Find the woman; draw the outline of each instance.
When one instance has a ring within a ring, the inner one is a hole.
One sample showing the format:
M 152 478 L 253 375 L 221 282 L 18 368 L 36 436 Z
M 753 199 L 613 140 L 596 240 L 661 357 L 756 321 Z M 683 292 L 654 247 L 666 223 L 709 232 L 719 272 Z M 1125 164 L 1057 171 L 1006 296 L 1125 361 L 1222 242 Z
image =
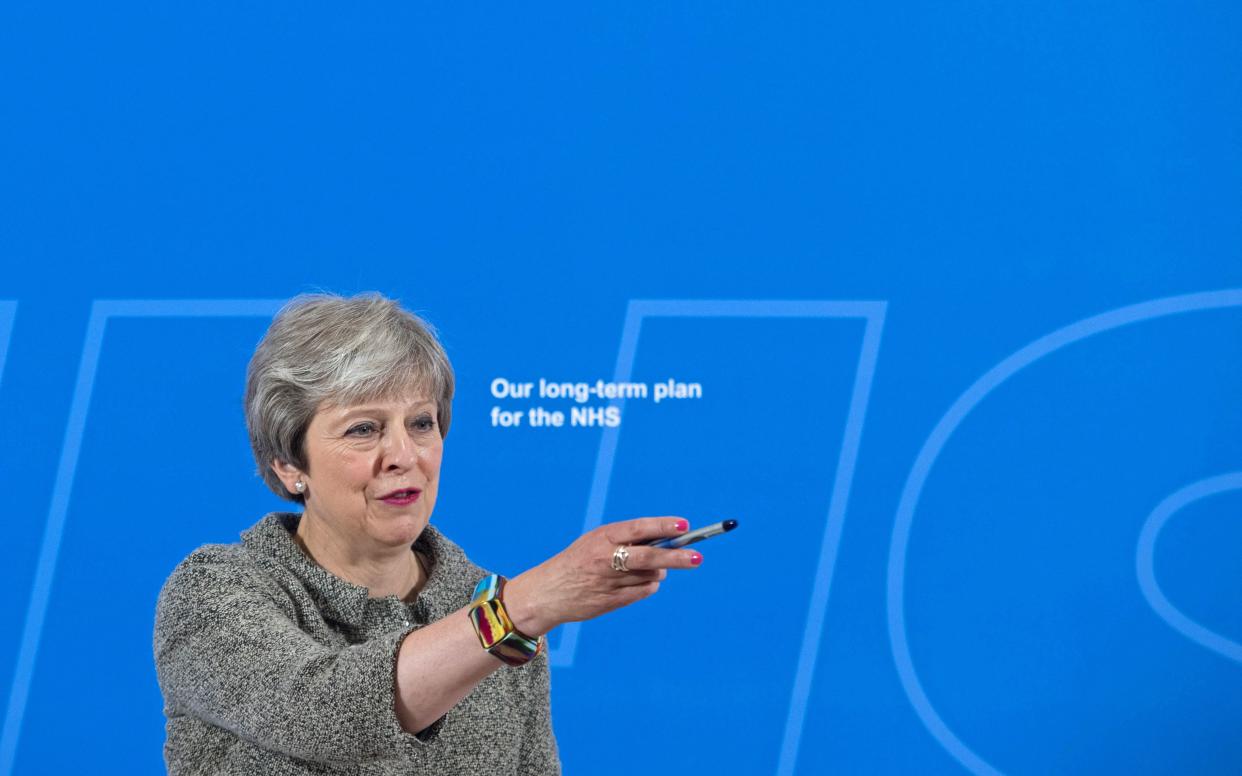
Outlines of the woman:
M 646 518 L 605 525 L 582 536 L 561 553 L 506 582 L 471 564 L 461 549 L 430 525 L 455 381 L 441 344 L 418 318 L 378 294 L 346 298 L 316 294 L 295 299 L 278 314 L 250 361 L 245 402 L 246 421 L 259 471 L 272 491 L 303 506 L 302 513 L 271 513 L 243 534 L 241 543 L 200 547 L 176 568 L 160 593 L 155 628 L 155 657 L 167 715 L 165 758 L 169 773 L 547 774 L 561 771 L 550 718 L 545 634 L 561 623 L 592 618 L 655 593 L 668 568 L 693 568 L 702 560 L 698 552 L 627 546 L 688 531 L 687 521 L 674 517 Z M 499 532 L 516 527 L 494 517 Z

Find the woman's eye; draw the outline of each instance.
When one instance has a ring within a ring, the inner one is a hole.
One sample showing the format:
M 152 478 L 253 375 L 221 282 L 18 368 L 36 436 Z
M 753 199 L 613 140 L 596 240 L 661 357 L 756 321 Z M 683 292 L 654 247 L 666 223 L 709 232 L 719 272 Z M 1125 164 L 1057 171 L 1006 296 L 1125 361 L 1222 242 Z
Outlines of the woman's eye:
M 365 436 L 370 434 L 375 431 L 375 424 L 368 422 L 366 423 L 361 423 L 351 427 L 347 430 L 346 434 L 352 436 Z
M 414 421 L 415 428 L 420 431 L 429 431 L 435 428 L 435 420 L 428 416 L 423 416 Z

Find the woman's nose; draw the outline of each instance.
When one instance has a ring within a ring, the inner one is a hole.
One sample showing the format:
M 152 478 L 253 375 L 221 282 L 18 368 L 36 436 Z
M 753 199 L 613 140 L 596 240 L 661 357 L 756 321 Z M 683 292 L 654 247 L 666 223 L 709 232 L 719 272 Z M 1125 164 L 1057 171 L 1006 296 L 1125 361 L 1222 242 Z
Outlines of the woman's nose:
M 389 469 L 408 469 L 415 465 L 418 454 L 417 445 L 403 429 L 397 429 L 385 436 L 385 453 L 384 468 Z

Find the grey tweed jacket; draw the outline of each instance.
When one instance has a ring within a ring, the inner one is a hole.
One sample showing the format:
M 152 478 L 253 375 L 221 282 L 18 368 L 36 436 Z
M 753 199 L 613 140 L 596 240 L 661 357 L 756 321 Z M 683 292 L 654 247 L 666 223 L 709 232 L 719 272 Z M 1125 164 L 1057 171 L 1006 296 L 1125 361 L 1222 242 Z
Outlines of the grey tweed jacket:
M 433 561 L 430 576 L 415 603 L 407 604 L 395 597 L 369 598 L 367 589 L 342 580 L 310 561 L 291 538 L 300 515 L 273 512 L 243 534 L 240 544 L 202 546 L 180 563 L 162 589 L 157 606 L 154 642 L 156 668 L 165 703 L 166 727 L 165 761 L 171 776 L 198 774 L 347 774 L 368 775 L 560 774 L 560 766 L 549 710 L 549 670 L 545 652 L 523 667 L 500 667 L 434 725 L 415 736 L 400 727 L 394 709 L 396 649 L 407 632 L 453 613 L 468 602 L 474 583 L 487 573 L 469 561 L 460 548 L 429 526 L 414 545 Z

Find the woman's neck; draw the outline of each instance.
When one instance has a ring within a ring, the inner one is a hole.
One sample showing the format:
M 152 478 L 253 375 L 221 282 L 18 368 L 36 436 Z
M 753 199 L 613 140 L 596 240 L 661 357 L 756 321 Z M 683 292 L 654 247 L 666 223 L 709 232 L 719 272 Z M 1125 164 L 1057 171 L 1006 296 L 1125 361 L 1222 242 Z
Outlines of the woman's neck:
M 408 547 L 386 548 L 382 551 L 370 550 L 338 535 L 325 521 L 318 519 L 310 512 L 303 512 L 294 536 L 295 541 L 311 560 L 333 574 L 353 584 L 368 588 L 370 598 L 378 598 L 392 595 L 404 600 L 413 601 L 426 582 L 427 573 L 415 552 Z

